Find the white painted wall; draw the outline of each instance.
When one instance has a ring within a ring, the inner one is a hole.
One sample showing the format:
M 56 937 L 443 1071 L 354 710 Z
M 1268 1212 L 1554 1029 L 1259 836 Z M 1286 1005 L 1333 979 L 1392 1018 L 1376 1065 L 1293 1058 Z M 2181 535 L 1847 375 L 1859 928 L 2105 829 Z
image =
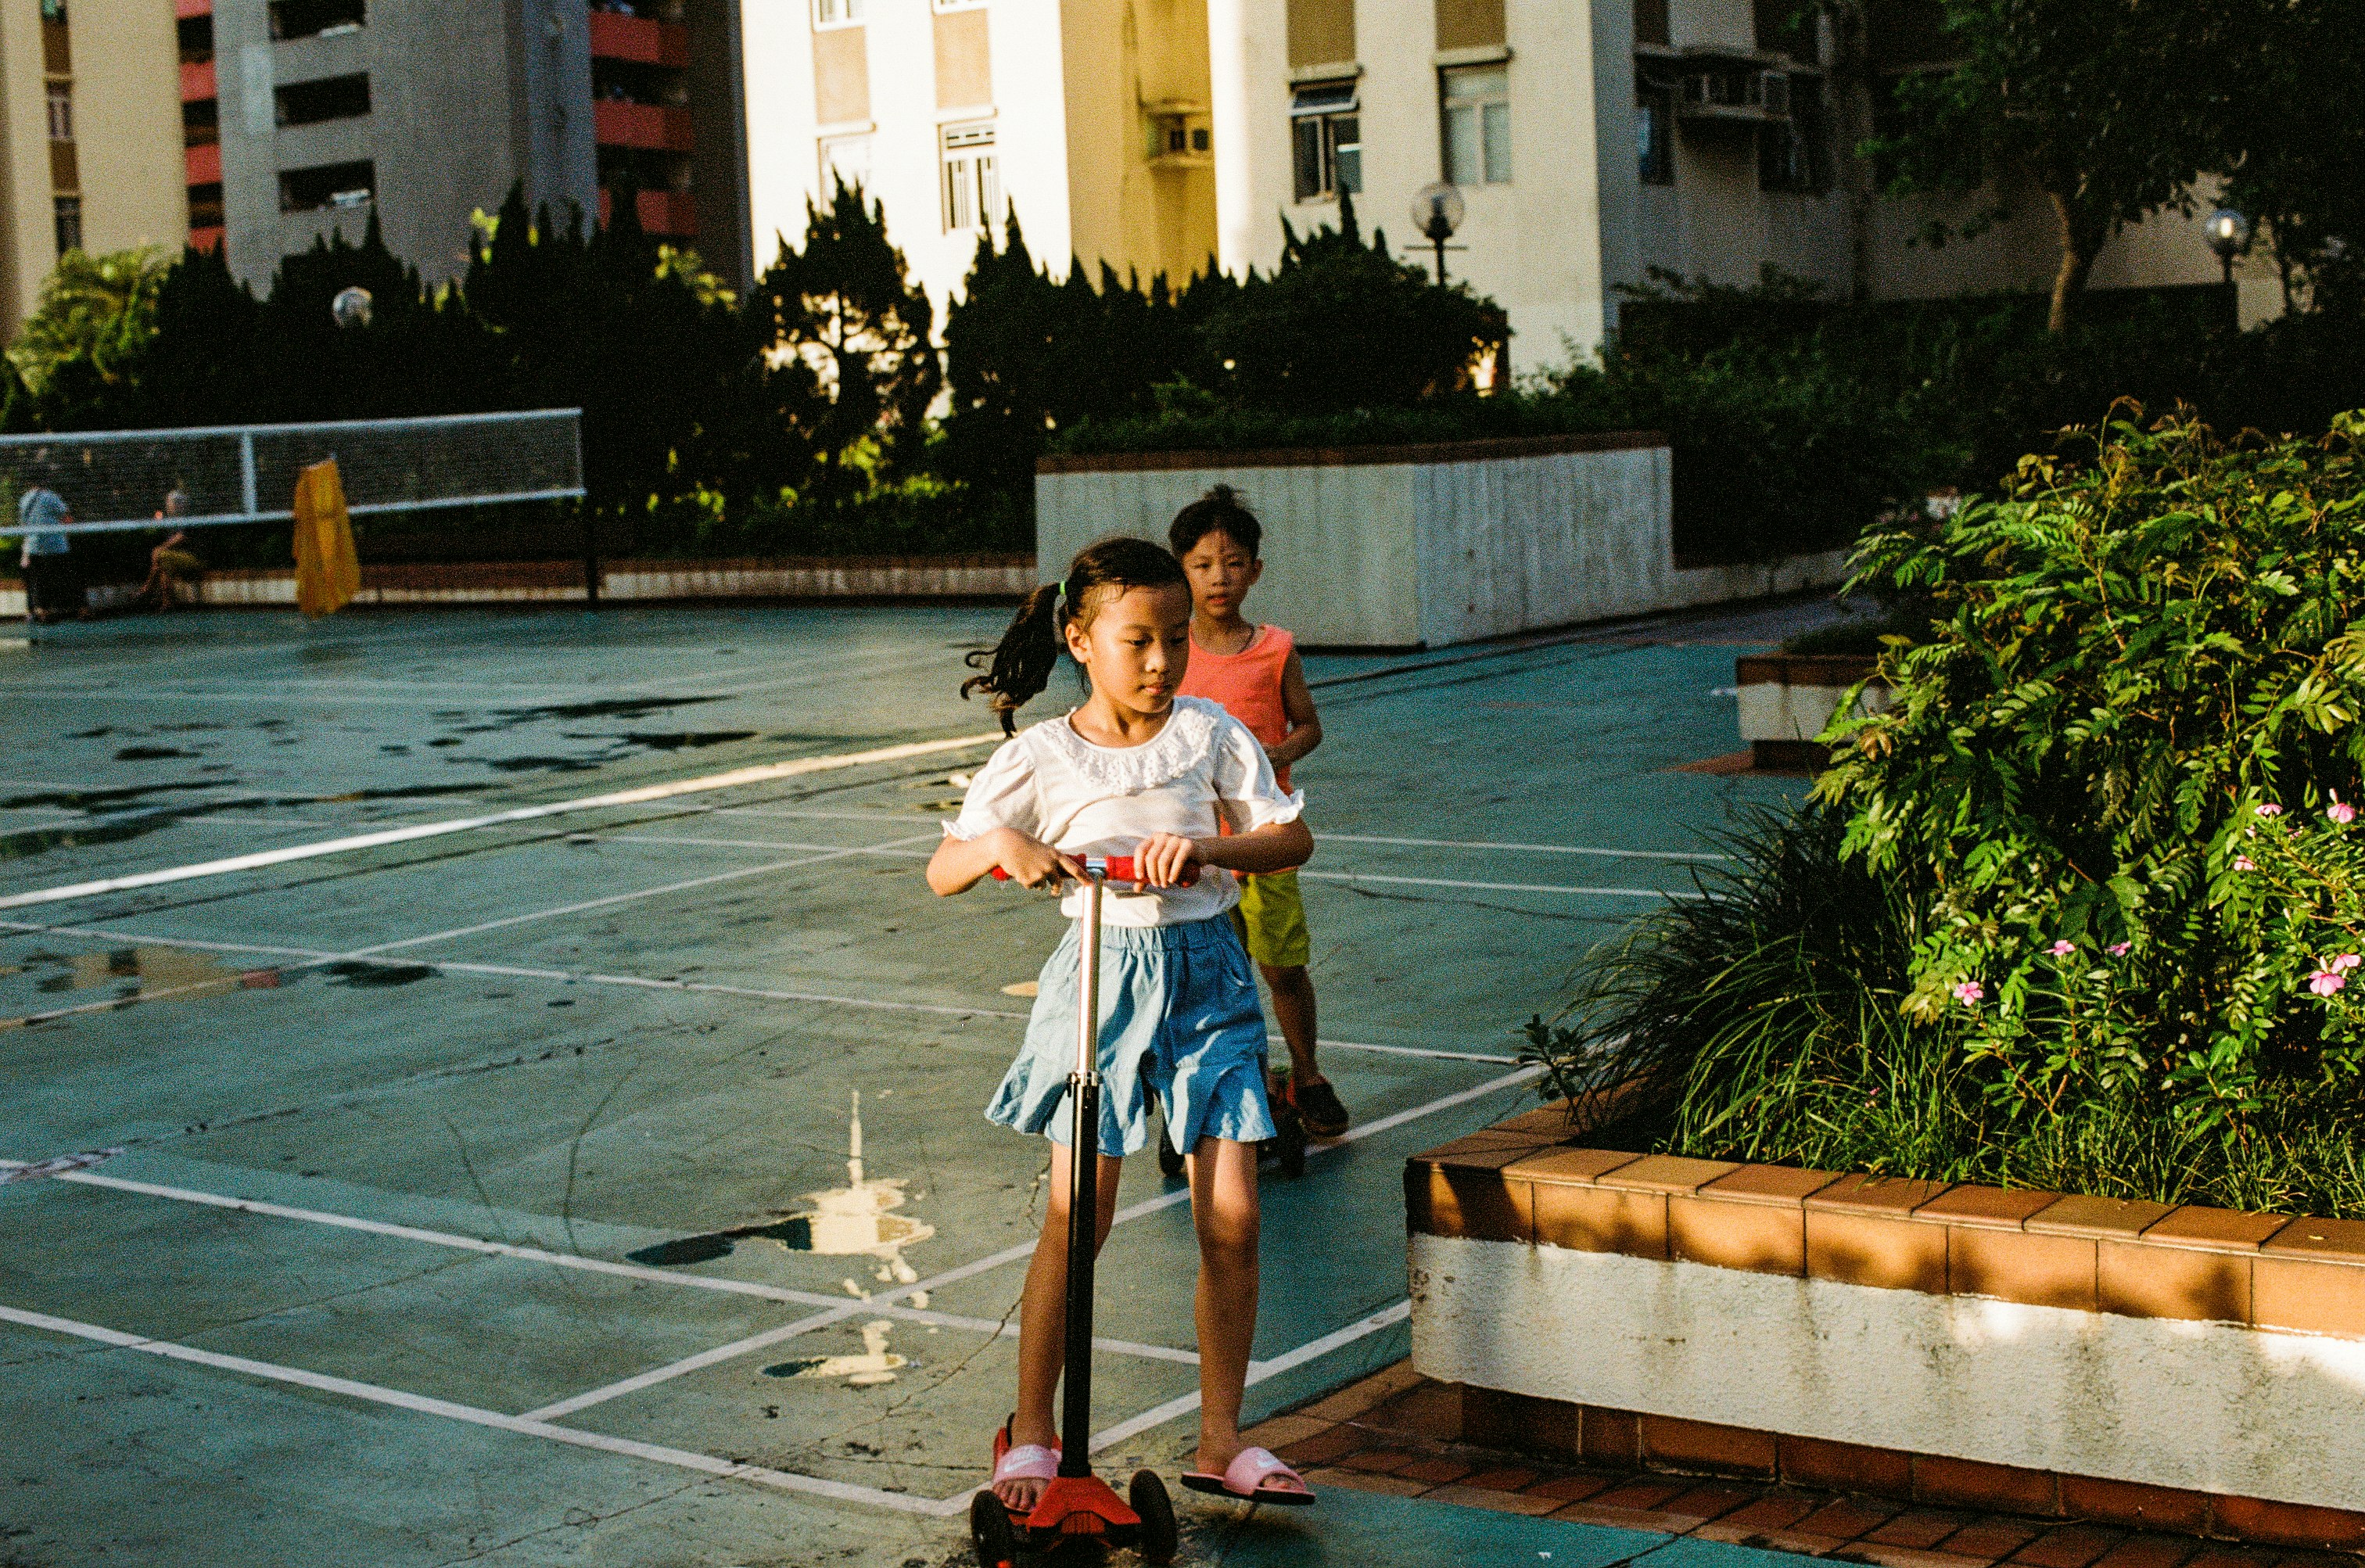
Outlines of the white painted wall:
M 1542 628 L 1747 598 L 1840 581 L 1844 562 L 1837 553 L 1765 566 L 1677 571 L 1671 548 L 1672 456 L 1666 447 L 1418 464 L 1131 470 L 1038 475 L 1037 481 L 1038 570 L 1044 581 L 1063 576 L 1073 554 L 1097 539 L 1121 533 L 1163 541 L 1174 514 L 1219 481 L 1239 489 L 1265 527 L 1265 574 L 1251 600 L 1255 617 L 1288 627 L 1306 644 L 1343 646 L 1444 645 Z
M 2365 1342 L 1900 1291 L 1542 1246 L 1414 1235 L 1411 1243 L 1413 1362 L 1425 1376 L 1557 1400 L 2067 1473 L 2338 1508 L 2365 1508 Z

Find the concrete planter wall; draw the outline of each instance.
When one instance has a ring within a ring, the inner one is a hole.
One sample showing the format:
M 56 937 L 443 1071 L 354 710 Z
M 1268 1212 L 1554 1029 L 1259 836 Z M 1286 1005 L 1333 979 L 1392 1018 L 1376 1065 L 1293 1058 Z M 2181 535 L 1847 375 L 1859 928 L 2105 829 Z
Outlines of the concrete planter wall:
M 1089 543 L 1114 533 L 1163 540 L 1175 512 L 1220 481 L 1240 490 L 1264 524 L 1265 574 L 1253 599 L 1256 616 L 1288 627 L 1308 645 L 1387 647 L 1436 646 L 1589 621 L 1661 611 L 1836 583 L 1844 571 L 1840 554 L 1799 557 L 1770 565 L 1679 569 L 1671 548 L 1672 456 L 1663 435 L 1630 432 L 1365 448 L 1050 456 L 1037 462 L 1037 560 L 1047 579 Z
M 1869 655 L 1806 655 L 1776 654 L 1741 656 L 1735 663 L 1740 734 L 1751 749 L 1753 764 L 1757 767 L 1821 769 L 1829 760 L 1829 749 L 1814 740 L 1831 722 L 1848 690 L 1872 675 L 1877 660 Z M 1877 682 L 1866 687 L 1852 711 L 1857 716 L 1886 711 L 1891 700 L 1887 685 Z
M 745 599 L 797 601 L 1014 601 L 1035 587 L 1034 558 L 1024 554 L 967 557 L 678 561 L 621 561 L 603 563 L 600 589 L 604 600 L 628 603 Z M 584 602 L 587 599 L 580 563 L 364 564 L 357 605 L 378 606 Z M 178 592 L 181 603 L 230 608 L 292 608 L 297 602 L 294 568 L 215 569 Z M 22 585 L 0 586 L 0 616 L 26 614 Z M 94 608 L 115 608 L 94 588 L 90 593 Z M 119 599 L 132 592 L 129 586 L 103 590 Z
M 1414 1364 L 1424 1375 L 1463 1385 L 1470 1439 L 1904 1496 L 1920 1501 L 2165 1528 L 2290 1545 L 2365 1547 L 2365 1225 L 1620 1152 L 1562 1142 L 1570 1124 L 1557 1110 L 1533 1114 L 1416 1157 L 1407 1164 Z

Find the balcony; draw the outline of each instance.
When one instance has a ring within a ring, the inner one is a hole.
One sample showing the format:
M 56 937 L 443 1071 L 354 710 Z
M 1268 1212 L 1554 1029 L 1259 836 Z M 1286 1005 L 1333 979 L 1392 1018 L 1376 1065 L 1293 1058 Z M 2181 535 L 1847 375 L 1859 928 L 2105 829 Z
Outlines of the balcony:
M 626 16 L 595 9 L 589 13 L 589 50 L 594 59 L 609 59 L 678 69 L 686 69 L 689 63 L 689 34 L 686 26 L 646 17 Z
M 176 19 L 190 19 L 201 17 L 209 17 L 213 11 L 212 0 L 174 0 L 174 9 Z
M 689 192 L 644 190 L 636 195 L 635 210 L 640 225 L 645 232 L 667 239 L 694 238 L 698 232 L 694 195 Z M 600 220 L 604 226 L 612 219 L 612 193 L 603 187 L 600 194 Z
M 223 226 L 214 225 L 201 228 L 191 228 L 188 236 L 187 244 L 190 249 L 201 252 L 208 252 L 218 249 L 222 242 L 225 231 Z
M 599 145 L 644 149 L 687 153 L 693 150 L 693 135 L 690 112 L 687 107 L 643 104 L 603 98 L 593 103 L 595 140 Z
M 220 147 L 218 143 L 188 146 L 185 151 L 187 185 L 218 185 L 222 181 Z
M 183 103 L 208 100 L 218 97 L 217 71 L 215 62 L 207 61 L 199 63 L 185 63 L 180 66 L 180 95 Z

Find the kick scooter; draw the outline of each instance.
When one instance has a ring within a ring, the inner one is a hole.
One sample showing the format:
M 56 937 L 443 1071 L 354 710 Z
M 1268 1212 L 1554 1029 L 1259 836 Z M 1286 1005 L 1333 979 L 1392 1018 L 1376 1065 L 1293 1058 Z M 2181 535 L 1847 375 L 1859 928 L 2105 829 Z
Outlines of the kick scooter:
M 1101 914 L 1105 882 L 1138 882 L 1132 857 L 1086 857 L 1079 920 L 1078 1031 L 1076 1067 L 1068 1081 L 1072 1114 L 1059 1470 L 1030 1513 L 1014 1516 L 988 1486 L 974 1494 L 970 1513 L 971 1539 L 983 1568 L 1014 1568 L 1020 1552 L 1045 1552 L 1066 1538 L 1091 1537 L 1113 1547 L 1134 1547 L 1149 1564 L 1171 1563 L 1179 1540 L 1171 1501 L 1160 1475 L 1149 1469 L 1135 1473 L 1124 1500 L 1090 1468 L 1091 1379 L 1099 1113 L 1102 1081 L 1097 1066 Z

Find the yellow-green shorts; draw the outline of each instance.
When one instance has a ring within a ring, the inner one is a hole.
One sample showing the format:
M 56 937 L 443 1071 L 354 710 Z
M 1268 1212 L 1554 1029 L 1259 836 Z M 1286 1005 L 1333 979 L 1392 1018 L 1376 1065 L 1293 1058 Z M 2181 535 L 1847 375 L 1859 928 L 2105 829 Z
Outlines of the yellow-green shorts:
M 1306 966 L 1310 961 L 1310 938 L 1295 869 L 1273 873 L 1239 876 L 1241 901 L 1231 913 L 1252 960 L 1262 966 L 1283 969 Z

